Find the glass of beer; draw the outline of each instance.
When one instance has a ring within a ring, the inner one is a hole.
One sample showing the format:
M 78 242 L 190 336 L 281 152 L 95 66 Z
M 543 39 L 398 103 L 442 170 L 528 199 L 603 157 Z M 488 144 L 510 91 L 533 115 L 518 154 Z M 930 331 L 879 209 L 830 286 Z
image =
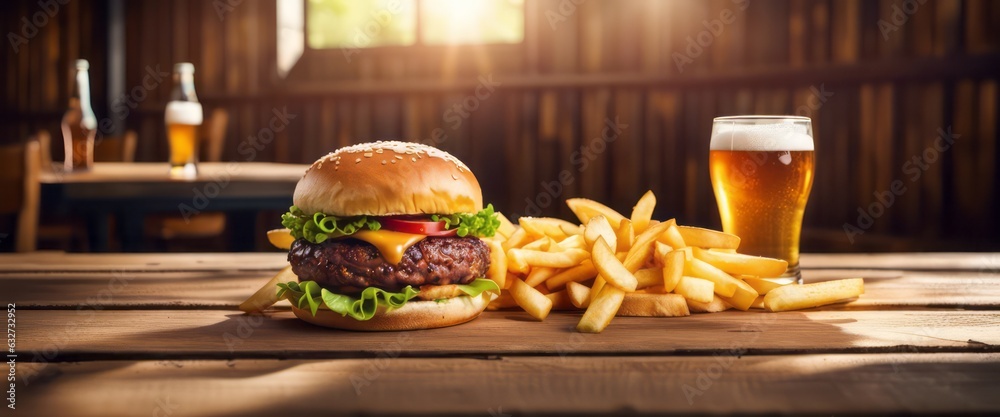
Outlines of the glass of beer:
M 803 215 L 813 181 L 815 159 L 811 121 L 808 117 L 788 116 L 733 116 L 714 118 L 710 147 L 710 172 L 714 191 L 718 204 L 724 231 L 741 237 L 740 253 L 783 259 L 788 262 L 788 269 L 782 277 L 793 277 L 801 284 L 799 265 L 799 244 Z
M 170 153 L 170 177 L 190 179 L 197 176 L 198 151 L 199 145 L 198 130 L 203 120 L 202 106 L 198 101 L 193 82 L 194 66 L 190 63 L 179 63 L 174 65 L 174 88 L 171 94 L 171 99 L 165 110 L 165 122 L 167 129 Z

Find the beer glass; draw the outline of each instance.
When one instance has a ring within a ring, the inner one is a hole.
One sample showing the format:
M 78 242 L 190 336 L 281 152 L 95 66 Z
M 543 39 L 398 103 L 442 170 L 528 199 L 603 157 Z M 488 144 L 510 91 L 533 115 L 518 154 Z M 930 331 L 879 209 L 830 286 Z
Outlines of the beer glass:
M 166 105 L 165 116 L 170 152 L 170 176 L 177 178 L 193 178 L 197 176 L 198 150 L 199 146 L 198 129 L 203 120 L 202 106 L 198 101 L 193 82 L 194 66 L 190 63 L 179 63 L 174 65 L 174 88 L 171 95 L 171 101 Z
M 755 255 L 783 259 L 788 262 L 788 268 L 783 277 L 791 277 L 801 284 L 799 265 L 799 244 L 803 215 L 813 181 L 815 159 L 811 121 L 808 117 L 788 116 L 733 116 L 714 118 L 710 147 L 710 174 L 722 221 L 724 231 L 739 236 L 741 240 L 739 252 Z

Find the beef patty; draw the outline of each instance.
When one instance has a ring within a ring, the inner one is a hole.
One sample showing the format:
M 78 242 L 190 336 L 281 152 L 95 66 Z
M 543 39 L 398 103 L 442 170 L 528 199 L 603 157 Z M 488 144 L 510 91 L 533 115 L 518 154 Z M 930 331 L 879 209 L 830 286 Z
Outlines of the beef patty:
M 477 237 L 428 237 L 408 248 L 399 264 L 391 264 L 383 258 L 377 248 L 367 242 L 350 238 L 325 241 L 321 244 L 315 244 L 298 238 L 289 249 L 288 259 L 293 271 L 301 281 L 311 280 L 332 291 L 343 294 L 355 294 L 367 287 L 372 286 L 396 293 L 408 285 L 416 286 L 429 285 L 464 284 L 485 275 L 490 265 L 490 248 Z

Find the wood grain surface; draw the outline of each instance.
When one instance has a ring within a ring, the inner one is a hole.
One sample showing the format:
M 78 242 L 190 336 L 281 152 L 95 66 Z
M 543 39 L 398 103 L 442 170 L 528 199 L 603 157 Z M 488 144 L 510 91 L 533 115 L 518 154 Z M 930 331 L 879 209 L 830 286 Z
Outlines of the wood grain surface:
M 1000 377 L 1000 354 L 941 353 L 885 355 L 871 354 L 675 357 L 503 357 L 492 360 L 395 358 L 331 360 L 121 361 L 54 364 L 26 364 L 21 370 L 32 378 L 18 411 L 39 415 L 63 415 L 68 409 L 78 416 L 174 415 L 179 416 L 262 416 L 332 414 L 369 415 L 445 415 L 514 416 L 553 413 L 572 415 L 647 413 L 749 414 L 944 413 L 985 413 L 1000 409 Z

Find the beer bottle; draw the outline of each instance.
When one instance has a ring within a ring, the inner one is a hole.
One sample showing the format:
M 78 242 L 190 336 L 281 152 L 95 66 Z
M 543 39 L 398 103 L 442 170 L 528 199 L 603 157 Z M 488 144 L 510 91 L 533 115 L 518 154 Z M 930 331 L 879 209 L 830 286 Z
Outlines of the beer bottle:
M 89 61 L 82 59 L 76 61 L 74 71 L 74 86 L 69 99 L 69 106 L 61 122 L 61 129 L 63 134 L 65 154 L 64 167 L 66 171 L 91 169 L 93 165 L 94 142 L 96 133 L 97 121 L 91 105 L 89 78 Z
M 166 107 L 165 116 L 170 152 L 170 176 L 180 178 L 193 178 L 197 176 L 198 151 L 199 147 L 198 128 L 202 123 L 203 117 L 201 105 L 198 101 L 194 85 L 194 67 L 192 63 L 184 62 L 174 64 L 173 77 L 173 88 L 169 102 Z

